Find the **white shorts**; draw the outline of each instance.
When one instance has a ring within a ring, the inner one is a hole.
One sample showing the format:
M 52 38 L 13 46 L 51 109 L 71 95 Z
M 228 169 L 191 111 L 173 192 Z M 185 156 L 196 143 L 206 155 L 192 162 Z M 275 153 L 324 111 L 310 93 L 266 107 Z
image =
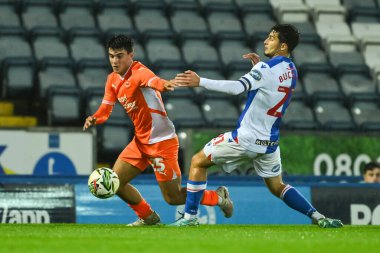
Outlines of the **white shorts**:
M 280 175 L 282 171 L 280 152 L 279 146 L 274 153 L 264 154 L 256 153 L 245 149 L 237 143 L 235 141 L 232 137 L 231 132 L 227 132 L 218 136 L 205 145 L 203 151 L 208 158 L 217 165 L 221 166 L 223 170 L 229 173 L 238 168 L 243 169 L 254 168 L 258 175 L 264 178 L 274 177 Z

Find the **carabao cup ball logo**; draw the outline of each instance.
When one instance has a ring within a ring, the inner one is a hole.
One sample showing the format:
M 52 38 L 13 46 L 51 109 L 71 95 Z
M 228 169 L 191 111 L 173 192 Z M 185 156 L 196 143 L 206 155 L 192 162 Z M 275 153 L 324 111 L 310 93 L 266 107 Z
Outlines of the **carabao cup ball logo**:
M 197 216 L 198 216 L 198 220 L 200 224 L 216 224 L 216 218 L 215 207 L 211 206 L 200 206 Z M 181 214 L 181 213 L 185 213 L 184 212 L 185 205 L 179 205 L 181 206 L 177 206 L 176 210 L 175 219 L 176 220 L 182 217 Z

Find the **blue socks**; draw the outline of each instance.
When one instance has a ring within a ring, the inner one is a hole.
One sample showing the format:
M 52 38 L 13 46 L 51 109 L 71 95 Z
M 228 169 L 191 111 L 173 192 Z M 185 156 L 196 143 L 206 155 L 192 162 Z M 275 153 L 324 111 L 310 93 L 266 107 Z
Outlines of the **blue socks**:
M 290 185 L 286 185 L 281 194 L 280 198 L 290 207 L 310 217 L 312 216 L 312 215 L 316 210 L 304 196 L 297 190 L 291 186 Z
M 187 219 L 192 219 L 197 217 L 197 215 L 201 199 L 205 190 L 207 185 L 207 181 L 194 181 L 188 180 L 187 185 L 187 194 L 185 208 L 185 214 L 184 218 Z

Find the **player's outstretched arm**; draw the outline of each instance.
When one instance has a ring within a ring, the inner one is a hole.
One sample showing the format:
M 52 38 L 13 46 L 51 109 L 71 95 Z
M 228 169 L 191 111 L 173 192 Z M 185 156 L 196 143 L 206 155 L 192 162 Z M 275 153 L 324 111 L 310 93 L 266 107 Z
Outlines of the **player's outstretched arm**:
M 92 116 L 88 116 L 85 121 L 83 128 L 83 132 L 84 131 L 90 127 L 90 126 L 95 125 L 96 121 L 96 118 Z
M 174 80 L 175 82 L 178 86 L 187 87 L 198 87 L 200 82 L 200 78 L 197 74 L 197 73 L 190 70 L 188 70 L 183 73 L 181 73 L 177 74 Z
M 245 59 L 250 59 L 251 61 L 253 66 L 254 66 L 261 60 L 259 55 L 255 53 L 247 53 L 249 54 L 244 54 L 242 57 Z

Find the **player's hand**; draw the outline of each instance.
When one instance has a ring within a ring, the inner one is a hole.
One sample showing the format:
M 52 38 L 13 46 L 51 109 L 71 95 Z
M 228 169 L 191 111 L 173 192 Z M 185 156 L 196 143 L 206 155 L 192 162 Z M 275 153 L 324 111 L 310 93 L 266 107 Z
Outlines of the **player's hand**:
M 177 86 L 174 79 L 169 81 L 168 81 L 164 83 L 164 90 L 167 91 L 174 91 L 174 90 Z
M 258 54 L 254 53 L 247 53 L 249 54 L 245 54 L 244 53 L 243 58 L 248 59 L 252 60 L 251 61 L 253 66 L 255 66 L 260 60 L 260 56 Z
M 88 116 L 85 121 L 85 123 L 83 127 L 83 131 L 84 131 L 90 127 L 90 126 L 95 125 L 96 121 L 96 118 L 92 116 Z
M 188 70 L 183 73 L 180 73 L 176 75 L 175 79 L 174 79 L 176 84 L 179 86 L 186 87 L 197 87 L 199 86 L 200 78 L 195 72 Z

